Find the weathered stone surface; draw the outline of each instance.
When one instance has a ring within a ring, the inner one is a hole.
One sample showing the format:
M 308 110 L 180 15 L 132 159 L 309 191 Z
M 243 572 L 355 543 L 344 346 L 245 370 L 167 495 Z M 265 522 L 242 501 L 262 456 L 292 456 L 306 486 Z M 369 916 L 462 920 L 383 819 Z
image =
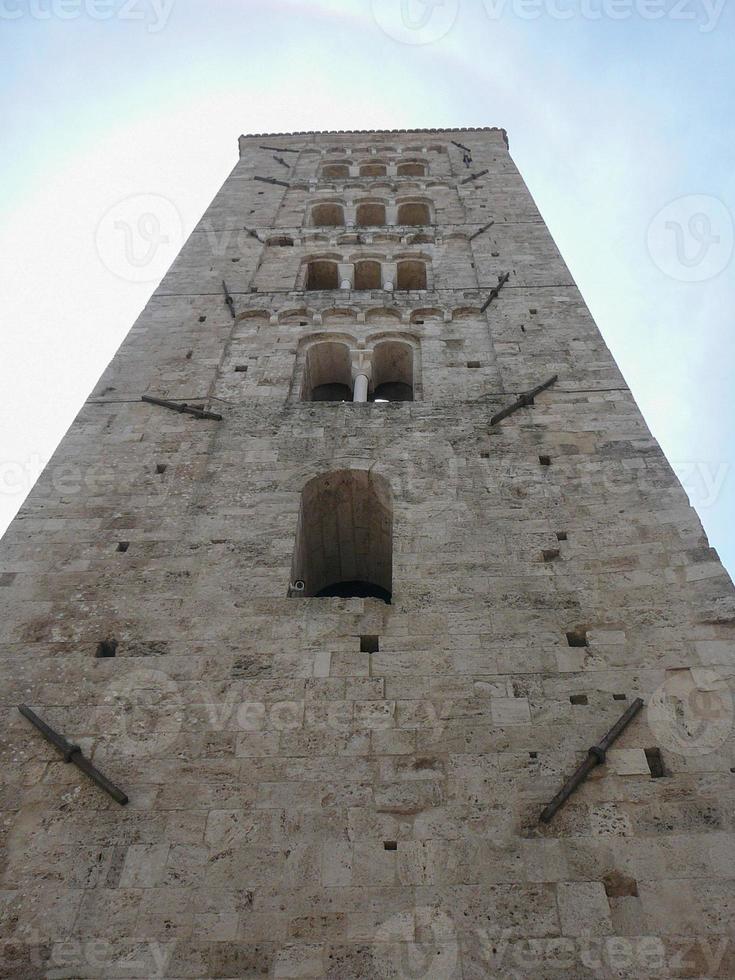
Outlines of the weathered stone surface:
M 648 430 L 497 130 L 278 135 L 290 172 L 263 146 L 277 138 L 242 137 L 239 161 L 100 381 L 0 545 L 0 977 L 369 978 L 725 977 L 735 975 L 734 590 L 663 454 Z M 392 599 L 299 597 L 292 573 L 304 556 L 299 517 L 304 486 L 334 470 L 388 488 L 379 506 L 323 511 L 318 565 L 355 570 L 376 540 L 389 541 Z M 412 352 L 414 400 L 364 404 L 301 400 L 310 383 L 309 345 L 331 339 L 346 344 L 353 364 L 379 370 L 376 344 L 402 341 Z M 331 260 L 351 285 L 360 260 L 379 261 L 384 284 L 406 258 L 426 262 L 427 290 L 307 290 L 307 263 Z M 24 702 L 81 747 L 131 798 L 124 810 L 61 760 L 15 710 Z M 551 823 L 540 826 L 538 815 L 582 758 L 638 695 L 650 704 Z M 224 421 L 202 421 L 139 401 L 143 394 L 207 405 Z M 491 427 L 491 416 L 555 373 L 560 380 L 529 406 Z M 357 209 L 364 200 L 386 203 L 387 227 L 356 228 Z M 349 227 L 312 227 L 312 208 L 340 202 Z M 404 201 L 427 204 L 432 224 L 421 229 L 396 223 Z M 470 148 L 480 179 L 461 185 L 468 171 L 453 139 Z M 321 165 L 348 160 L 348 179 L 320 179 Z M 383 161 L 387 177 L 359 177 L 360 163 Z M 511 277 L 485 312 L 480 308 L 504 271 Z M 653 779 L 648 756 L 660 748 L 665 776 Z M 425 175 L 399 176 L 397 163 L 421 162 Z M 95 657 L 99 642 L 117 639 L 115 657 Z M 223 300 L 223 278 L 235 301 L 234 321 Z M 255 175 L 287 180 L 289 187 L 253 181 Z

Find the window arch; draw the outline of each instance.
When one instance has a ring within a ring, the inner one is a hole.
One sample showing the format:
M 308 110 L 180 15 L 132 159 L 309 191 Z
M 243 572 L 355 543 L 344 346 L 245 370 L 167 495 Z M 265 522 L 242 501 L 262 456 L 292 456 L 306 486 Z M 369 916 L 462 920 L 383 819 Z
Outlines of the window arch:
M 270 236 L 266 241 L 266 245 L 273 247 L 294 247 L 294 239 L 289 236 L 281 235 L 277 235 L 275 236 Z
M 352 385 L 350 351 L 346 343 L 326 341 L 313 344 L 307 349 L 304 382 L 302 390 L 302 401 L 352 401 Z
M 407 161 L 399 164 L 398 163 L 396 172 L 398 176 L 426 176 L 427 172 L 427 167 L 426 163 L 419 161 Z
M 396 289 L 405 291 L 410 290 L 423 290 L 427 289 L 427 274 L 426 263 L 420 260 L 409 259 L 398 262 L 397 270 Z
M 337 470 L 314 478 L 303 488 L 292 571 L 292 582 L 304 583 L 297 594 L 308 597 L 374 597 L 390 604 L 392 596 L 392 552 L 393 518 L 392 494 L 387 479 L 364 470 Z
M 313 260 L 308 263 L 306 274 L 305 289 L 310 291 L 319 290 L 335 290 L 339 288 L 339 279 L 337 262 L 332 260 Z
M 380 202 L 363 202 L 357 205 L 356 214 L 356 222 L 358 226 L 365 227 L 381 227 L 386 225 L 386 207 L 384 203 Z
M 347 163 L 340 162 L 338 163 L 326 163 L 322 165 L 321 172 L 321 178 L 340 179 L 349 177 L 350 173 L 350 169 Z
M 344 210 L 342 205 L 334 202 L 325 202 L 314 205 L 311 210 L 311 225 L 315 227 L 341 227 L 345 226 Z
M 429 205 L 424 202 L 405 202 L 398 205 L 398 224 L 408 226 L 425 226 L 431 224 L 431 214 Z
M 371 162 L 360 165 L 359 172 L 360 177 L 383 177 L 387 176 L 387 168 L 385 164 L 380 162 Z
M 410 401 L 414 401 L 414 351 L 410 344 L 399 341 L 389 340 L 375 344 L 372 362 L 373 370 L 373 401 Z
M 381 263 L 375 260 L 368 259 L 364 259 L 354 263 L 354 290 L 370 290 L 382 288 L 382 274 Z

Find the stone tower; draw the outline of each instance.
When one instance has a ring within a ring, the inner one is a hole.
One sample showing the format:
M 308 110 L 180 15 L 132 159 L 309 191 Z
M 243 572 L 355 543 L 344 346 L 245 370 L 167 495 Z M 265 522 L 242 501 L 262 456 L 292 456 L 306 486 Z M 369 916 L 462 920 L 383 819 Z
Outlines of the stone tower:
M 138 320 L 6 536 L 0 550 L 3 791 L 0 830 L 0 971 L 4 977 L 238 978 L 727 977 L 735 976 L 732 699 L 734 600 L 732 585 L 631 396 L 509 155 L 502 129 L 305 133 L 242 137 L 239 161 Z M 638 696 L 647 703 L 605 758 L 548 824 L 538 816 L 580 762 Z M 26 703 L 128 794 L 122 807 L 59 755 L 16 710 Z M 543 392 L 502 419 L 497 414 L 556 376 Z

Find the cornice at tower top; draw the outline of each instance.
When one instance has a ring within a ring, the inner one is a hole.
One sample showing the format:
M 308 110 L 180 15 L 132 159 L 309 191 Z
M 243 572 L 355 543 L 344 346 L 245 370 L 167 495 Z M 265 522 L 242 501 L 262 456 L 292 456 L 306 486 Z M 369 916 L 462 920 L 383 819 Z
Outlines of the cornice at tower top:
M 479 132 L 496 132 L 500 133 L 506 146 L 509 147 L 507 132 L 503 127 L 477 127 L 431 128 L 337 130 L 281 132 L 241 134 L 240 139 L 282 138 L 328 136 L 388 135 L 392 136 L 404 134 L 474 133 Z

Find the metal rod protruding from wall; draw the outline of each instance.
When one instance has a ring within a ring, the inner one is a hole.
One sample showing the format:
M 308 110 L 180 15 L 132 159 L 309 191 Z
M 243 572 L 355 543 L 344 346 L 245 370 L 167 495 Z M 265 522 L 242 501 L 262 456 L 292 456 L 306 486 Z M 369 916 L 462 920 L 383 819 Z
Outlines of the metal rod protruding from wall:
M 590 748 L 585 759 L 545 809 L 540 814 L 540 822 L 548 823 L 572 794 L 597 766 L 605 763 L 607 750 L 613 744 L 639 712 L 644 705 L 642 698 L 637 698 L 623 715 L 597 745 Z
M 72 763 L 121 805 L 129 803 L 127 795 L 94 766 L 83 754 L 79 746 L 71 743 L 47 724 L 29 708 L 24 705 L 18 705 L 18 711 L 36 727 L 46 740 L 50 742 L 62 756 L 66 763 Z

